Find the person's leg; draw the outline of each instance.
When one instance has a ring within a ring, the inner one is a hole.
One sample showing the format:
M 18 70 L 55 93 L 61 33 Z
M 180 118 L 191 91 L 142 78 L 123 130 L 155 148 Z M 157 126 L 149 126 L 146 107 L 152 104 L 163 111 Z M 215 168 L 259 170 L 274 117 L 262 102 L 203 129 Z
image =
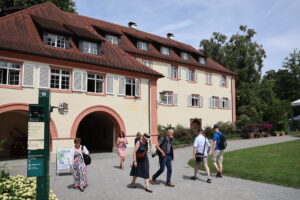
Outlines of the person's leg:
M 159 157 L 160 168 L 159 169 L 153 176 L 152 179 L 152 183 L 154 180 L 154 183 L 157 178 L 158 177 L 162 174 L 165 169 L 166 161 L 166 157 Z
M 145 186 L 146 186 L 145 190 L 148 192 L 152 193 L 152 190 L 150 190 L 149 183 L 149 179 L 145 179 Z
M 217 160 L 218 161 L 219 171 L 221 174 L 222 177 L 223 168 L 223 164 L 222 166 L 223 161 L 223 157 L 224 151 L 221 151 Z
M 132 176 L 132 180 L 131 185 L 133 187 L 135 187 L 135 183 L 137 178 L 136 176 Z
M 199 166 L 200 162 L 195 161 L 194 170 L 194 177 L 196 177 L 199 169 Z
M 171 183 L 172 169 L 172 160 L 171 156 L 167 156 L 166 160 L 167 174 L 167 179 L 166 183 Z
M 217 171 L 218 172 L 219 172 L 219 168 L 217 164 L 217 160 L 219 153 L 219 151 L 217 150 L 215 150 L 213 156 L 213 160 L 212 158 L 213 162 L 213 165 Z
M 122 156 L 120 156 L 120 167 L 122 170 Z
M 121 169 L 124 169 L 124 166 L 125 156 L 123 156 L 121 157 L 122 161 Z

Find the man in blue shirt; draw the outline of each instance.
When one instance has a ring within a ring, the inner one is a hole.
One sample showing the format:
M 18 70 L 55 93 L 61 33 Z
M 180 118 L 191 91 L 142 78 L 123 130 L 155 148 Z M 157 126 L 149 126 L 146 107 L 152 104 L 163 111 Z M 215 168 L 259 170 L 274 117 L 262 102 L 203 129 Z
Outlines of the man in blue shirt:
M 220 135 L 224 134 L 219 130 L 219 129 L 218 125 L 214 125 L 213 130 L 214 128 L 213 141 L 212 153 L 213 157 L 213 164 L 217 172 L 216 176 L 221 178 L 222 176 L 223 164 L 222 166 L 224 150 L 220 150 L 219 146 L 220 142 Z

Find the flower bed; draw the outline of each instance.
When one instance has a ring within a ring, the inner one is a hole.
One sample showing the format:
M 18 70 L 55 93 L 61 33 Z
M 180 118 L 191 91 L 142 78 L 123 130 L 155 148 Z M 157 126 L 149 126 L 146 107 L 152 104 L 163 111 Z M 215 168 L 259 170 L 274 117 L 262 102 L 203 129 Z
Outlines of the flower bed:
M 11 200 L 9 199 L 16 200 L 35 200 L 36 198 L 36 178 L 28 178 L 24 176 L 18 175 L 16 176 L 5 176 L 0 178 L 0 199 L 7 200 Z M 55 194 L 50 190 L 49 200 L 58 200 Z

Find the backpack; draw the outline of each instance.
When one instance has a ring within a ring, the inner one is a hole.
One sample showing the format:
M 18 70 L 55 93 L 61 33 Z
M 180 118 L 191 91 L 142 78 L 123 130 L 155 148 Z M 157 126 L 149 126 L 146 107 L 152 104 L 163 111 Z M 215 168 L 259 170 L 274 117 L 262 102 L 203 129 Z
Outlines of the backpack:
M 218 144 L 220 150 L 222 150 L 226 149 L 227 145 L 226 136 L 225 138 L 224 134 L 219 134 L 220 140 L 220 142 Z

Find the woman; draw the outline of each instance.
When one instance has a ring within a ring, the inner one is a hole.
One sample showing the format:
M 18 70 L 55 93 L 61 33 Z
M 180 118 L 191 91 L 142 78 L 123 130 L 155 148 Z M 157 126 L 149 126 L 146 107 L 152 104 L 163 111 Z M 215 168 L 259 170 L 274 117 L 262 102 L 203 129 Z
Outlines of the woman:
M 136 146 L 136 143 L 142 139 L 142 135 L 139 131 L 136 135 L 136 137 L 134 143 Z
M 119 136 L 117 140 L 118 150 L 119 155 L 120 159 L 120 169 L 124 169 L 124 164 L 126 152 L 126 150 L 128 142 L 126 138 L 125 137 L 124 131 L 123 133 L 122 130 L 119 134 Z
M 81 139 L 79 138 L 75 138 L 74 141 L 75 146 L 73 147 L 72 148 L 69 155 L 69 163 L 71 170 L 72 168 L 73 179 L 74 177 L 73 186 L 74 189 L 79 188 L 82 193 L 87 186 L 88 186 L 87 181 L 87 177 L 86 166 L 84 162 L 82 153 L 89 154 L 89 152 L 85 146 L 80 145 L 81 143 Z
M 134 188 L 136 187 L 135 184 L 137 177 L 144 178 L 145 180 L 145 187 L 146 185 L 145 191 L 152 193 L 152 190 L 149 189 L 149 162 L 147 154 L 148 148 L 148 142 L 150 139 L 150 135 L 146 133 L 145 132 L 141 140 L 136 143 L 133 154 L 133 160 L 134 160 L 130 174 L 132 177 L 131 187 Z

